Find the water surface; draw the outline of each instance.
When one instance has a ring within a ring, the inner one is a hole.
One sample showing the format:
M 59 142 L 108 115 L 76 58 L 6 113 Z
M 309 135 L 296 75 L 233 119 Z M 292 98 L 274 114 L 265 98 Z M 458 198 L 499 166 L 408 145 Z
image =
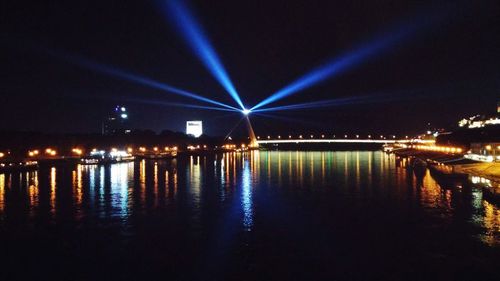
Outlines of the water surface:
M 498 265 L 500 261 L 500 208 L 484 199 L 481 189 L 466 183 L 437 182 L 426 170 L 414 171 L 406 167 L 406 161 L 381 152 L 367 151 L 339 152 L 254 151 L 250 153 L 227 153 L 222 155 L 183 157 L 167 161 L 142 161 L 104 166 L 53 166 L 30 172 L 0 174 L 0 237 L 3 249 L 0 276 L 2 280 L 27 279 L 60 280 L 117 279 L 148 280 L 219 280 L 223 279 L 254 280 L 340 280 L 392 279 L 423 280 L 481 280 L 498 278 Z

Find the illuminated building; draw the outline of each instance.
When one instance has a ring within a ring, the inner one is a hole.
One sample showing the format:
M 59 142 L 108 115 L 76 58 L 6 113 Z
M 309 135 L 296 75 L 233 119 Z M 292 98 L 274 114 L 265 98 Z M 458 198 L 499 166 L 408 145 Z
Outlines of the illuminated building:
M 112 113 L 106 118 L 102 125 L 102 135 L 109 135 L 126 134 L 131 132 L 131 129 L 127 126 L 129 126 L 129 115 L 125 106 L 117 105 L 114 109 Z
M 477 161 L 488 162 L 500 162 L 500 143 L 496 142 L 490 142 L 488 143 L 471 143 L 470 150 L 464 157 Z
M 197 138 L 201 136 L 203 133 L 202 125 L 202 121 L 187 121 L 186 124 L 186 133 L 187 135 L 191 135 Z
M 491 116 L 477 115 L 467 118 L 462 119 L 458 123 L 459 127 L 463 127 L 471 129 L 477 128 L 481 128 L 487 126 L 496 125 L 500 125 L 500 102 L 498 102 L 497 107 L 497 111 L 496 115 Z

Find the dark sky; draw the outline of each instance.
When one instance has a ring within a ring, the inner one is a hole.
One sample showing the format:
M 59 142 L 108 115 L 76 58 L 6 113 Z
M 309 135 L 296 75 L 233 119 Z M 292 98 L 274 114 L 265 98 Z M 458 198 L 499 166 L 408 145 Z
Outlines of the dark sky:
M 395 99 L 382 102 L 269 113 L 274 116 L 255 116 L 251 119 L 258 134 L 278 133 L 333 132 L 413 133 L 425 129 L 428 122 L 438 127 L 452 126 L 459 118 L 478 113 L 493 113 L 500 96 L 500 5 L 498 1 L 332 1 L 261 0 L 246 1 L 224 0 L 211 1 L 202 0 L 187 2 L 209 37 L 243 100 L 250 107 L 311 69 L 356 47 L 399 23 L 425 19 L 428 15 L 442 14 L 442 18 L 388 51 L 371 57 L 364 62 L 320 84 L 274 104 L 279 105 L 371 94 L 388 94 Z M 226 133 L 240 118 L 240 114 L 165 106 L 154 102 L 169 102 L 202 103 L 87 70 L 47 54 L 43 50 L 60 50 L 144 75 L 168 84 L 234 105 L 233 101 L 193 54 L 169 23 L 154 1 L 14 1 L 2 4 L 1 29 L 2 33 L 1 56 L 2 65 L 0 129 L 60 132 L 99 132 L 101 120 L 115 104 L 124 104 L 129 108 L 132 126 L 136 128 L 183 130 L 186 120 L 203 119 L 206 133 L 213 135 Z M 148 103 L 133 102 L 129 99 L 143 100 Z

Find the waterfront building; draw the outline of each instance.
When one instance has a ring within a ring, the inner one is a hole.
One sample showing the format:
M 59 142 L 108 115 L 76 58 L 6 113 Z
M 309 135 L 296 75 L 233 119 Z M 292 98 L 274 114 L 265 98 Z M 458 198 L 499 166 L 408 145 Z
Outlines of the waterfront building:
M 102 135 L 108 135 L 127 134 L 131 132 L 129 125 L 129 114 L 125 106 L 117 105 L 107 118 L 103 121 L 102 126 Z
M 187 121 L 186 124 L 186 134 L 189 135 L 193 136 L 197 138 L 201 136 L 203 134 L 202 121 Z
M 473 160 L 485 162 L 500 162 L 500 142 L 488 142 L 486 143 L 471 143 L 470 148 L 468 152 L 465 157 Z

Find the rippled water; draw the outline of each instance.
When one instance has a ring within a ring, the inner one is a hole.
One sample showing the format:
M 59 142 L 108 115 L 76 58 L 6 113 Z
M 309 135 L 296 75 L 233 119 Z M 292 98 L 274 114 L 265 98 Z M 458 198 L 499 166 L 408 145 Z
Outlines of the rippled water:
M 0 237 L 3 247 L 1 276 L 3 280 L 26 279 L 92 280 L 99 279 L 167 280 L 274 279 L 288 280 L 339 279 L 475 280 L 496 279 L 500 260 L 500 208 L 485 200 L 481 189 L 465 183 L 438 182 L 426 171 L 414 171 L 406 167 L 406 162 L 380 152 L 277 152 L 255 151 L 247 154 L 231 153 L 214 156 L 194 156 L 165 161 L 144 161 L 103 166 L 65 166 L 47 167 L 33 172 L 0 174 Z

